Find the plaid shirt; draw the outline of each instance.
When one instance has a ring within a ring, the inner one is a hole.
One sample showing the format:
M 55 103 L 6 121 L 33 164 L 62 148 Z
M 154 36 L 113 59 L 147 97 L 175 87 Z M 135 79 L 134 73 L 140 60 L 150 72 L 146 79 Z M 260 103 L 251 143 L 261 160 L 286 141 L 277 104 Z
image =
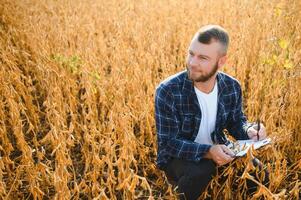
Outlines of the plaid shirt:
M 193 82 L 188 78 L 187 71 L 182 71 L 168 78 L 159 84 L 156 89 L 155 102 L 155 113 L 157 136 L 158 145 L 157 158 L 157 165 L 159 169 L 164 169 L 165 164 L 169 161 L 171 157 L 174 157 L 197 162 L 207 153 L 211 145 L 198 143 L 194 142 L 198 132 L 202 116 L 199 104 L 194 88 Z M 242 93 L 240 85 L 237 80 L 222 72 L 218 72 L 217 76 L 218 92 L 218 105 L 215 129 L 211 134 L 211 138 L 214 144 L 226 144 L 228 141 L 224 133 L 224 129 L 227 129 L 230 134 L 236 139 L 248 139 L 246 131 L 249 125 L 242 110 Z

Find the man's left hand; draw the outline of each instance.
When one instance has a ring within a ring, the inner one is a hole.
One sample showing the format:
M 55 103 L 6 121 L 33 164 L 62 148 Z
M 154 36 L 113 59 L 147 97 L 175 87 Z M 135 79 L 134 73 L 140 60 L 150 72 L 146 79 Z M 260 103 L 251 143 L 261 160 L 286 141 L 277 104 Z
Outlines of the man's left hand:
M 266 138 L 266 130 L 263 124 L 261 122 L 260 127 L 259 133 L 258 130 L 258 126 L 259 125 L 255 124 L 249 128 L 248 127 L 247 133 L 249 138 L 255 141 L 257 141 L 258 139 L 258 137 L 259 135 L 259 140 L 261 140 Z M 257 133 L 258 135 L 257 137 Z

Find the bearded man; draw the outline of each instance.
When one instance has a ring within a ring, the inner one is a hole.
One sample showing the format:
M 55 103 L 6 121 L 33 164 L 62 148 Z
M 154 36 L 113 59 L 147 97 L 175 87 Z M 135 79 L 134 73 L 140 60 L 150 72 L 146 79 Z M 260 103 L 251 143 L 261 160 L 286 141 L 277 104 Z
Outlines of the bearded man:
M 229 37 L 227 31 L 223 28 L 217 25 L 207 25 L 198 30 L 192 39 L 188 49 L 187 56 L 186 70 L 180 72 L 167 78 L 158 85 L 156 89 L 155 102 L 155 115 L 158 145 L 157 154 L 157 165 L 178 188 L 179 192 L 183 194 L 182 198 L 189 199 L 197 199 L 206 188 L 211 179 L 216 173 L 217 166 L 225 165 L 231 162 L 235 158 L 234 154 L 227 146 L 228 140 L 224 133 L 225 128 L 236 140 L 242 140 L 249 139 L 260 140 L 266 138 L 265 126 L 261 123 L 259 132 L 254 123 L 249 123 L 244 115 L 242 105 L 242 91 L 238 80 L 220 71 L 227 59 L 227 51 L 229 43 Z M 268 174 L 266 176 L 265 184 L 268 182 Z

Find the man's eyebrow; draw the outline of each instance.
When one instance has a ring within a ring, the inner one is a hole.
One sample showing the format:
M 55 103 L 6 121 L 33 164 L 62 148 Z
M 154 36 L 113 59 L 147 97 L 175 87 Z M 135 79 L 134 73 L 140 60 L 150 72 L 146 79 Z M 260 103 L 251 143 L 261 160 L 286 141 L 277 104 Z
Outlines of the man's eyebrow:
M 210 57 L 205 55 L 200 54 L 200 55 L 197 56 L 200 57 L 210 59 Z M 189 52 L 195 54 L 192 50 L 189 50 Z
M 205 58 L 210 59 L 210 57 L 205 55 L 198 55 L 198 57 L 202 57 Z

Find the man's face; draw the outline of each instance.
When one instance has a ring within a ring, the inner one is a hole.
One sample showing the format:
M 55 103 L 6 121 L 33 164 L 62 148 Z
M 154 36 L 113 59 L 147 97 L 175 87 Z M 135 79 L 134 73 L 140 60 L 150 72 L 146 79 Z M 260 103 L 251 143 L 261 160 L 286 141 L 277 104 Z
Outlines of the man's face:
M 188 50 L 187 61 L 187 71 L 189 79 L 190 79 L 195 82 L 205 82 L 207 81 L 214 76 L 219 68 L 220 68 L 219 63 L 220 55 L 219 51 L 221 48 L 221 44 L 217 42 L 214 41 L 209 44 L 205 44 L 198 42 L 197 38 L 194 38 L 191 42 L 191 43 Z

